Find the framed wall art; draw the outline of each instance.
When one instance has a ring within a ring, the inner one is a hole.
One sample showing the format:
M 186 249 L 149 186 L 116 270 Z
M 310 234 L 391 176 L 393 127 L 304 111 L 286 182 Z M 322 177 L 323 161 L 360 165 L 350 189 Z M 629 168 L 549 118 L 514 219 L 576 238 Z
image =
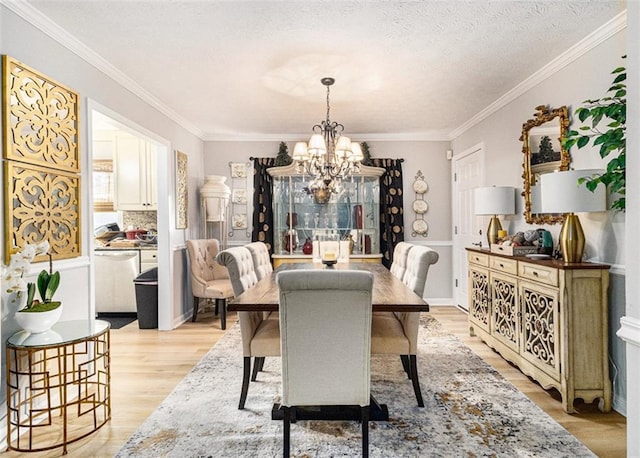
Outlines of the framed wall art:
M 188 226 L 188 158 L 187 154 L 176 150 L 176 222 L 176 229 L 186 229 Z
M 21 250 L 28 243 L 37 243 L 46 240 L 51 244 L 50 253 L 53 259 L 76 257 L 80 255 L 80 208 L 79 109 L 78 94 L 64 85 L 4 54 L 2 58 L 2 109 L 5 198 L 5 262 L 9 261 L 11 254 Z M 35 261 L 45 261 L 47 256 L 41 255 Z

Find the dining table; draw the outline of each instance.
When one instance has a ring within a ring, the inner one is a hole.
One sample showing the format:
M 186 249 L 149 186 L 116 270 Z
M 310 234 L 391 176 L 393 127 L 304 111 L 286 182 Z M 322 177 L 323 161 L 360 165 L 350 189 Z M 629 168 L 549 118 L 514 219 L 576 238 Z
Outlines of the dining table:
M 372 309 L 375 313 L 379 311 L 412 312 L 429 312 L 429 306 L 427 302 L 408 287 L 380 263 L 358 263 L 340 262 L 328 267 L 318 261 L 313 263 L 284 263 L 271 273 L 260 280 L 228 304 L 228 311 L 278 311 L 279 305 L 279 290 L 276 280 L 277 273 L 285 270 L 308 269 L 357 270 L 370 271 L 374 277 L 372 296 Z
M 288 270 L 311 269 L 362 270 L 371 272 L 374 276 L 372 295 L 372 312 L 429 312 L 429 304 L 389 271 L 386 267 L 378 263 L 337 263 L 329 266 L 316 261 L 315 263 L 284 263 L 271 273 L 261 279 L 253 286 L 245 291 L 228 304 L 228 310 L 239 312 L 255 312 L 278 311 L 279 305 L 279 290 L 276 280 L 278 272 Z M 359 410 L 353 406 L 323 406 L 312 408 L 297 408 L 295 416 L 299 420 L 335 419 L 348 420 L 358 420 L 360 416 Z M 369 416 L 370 420 L 381 421 L 389 421 L 388 407 L 384 404 L 380 404 L 372 394 Z M 283 411 L 277 402 L 272 408 L 272 420 L 283 420 Z

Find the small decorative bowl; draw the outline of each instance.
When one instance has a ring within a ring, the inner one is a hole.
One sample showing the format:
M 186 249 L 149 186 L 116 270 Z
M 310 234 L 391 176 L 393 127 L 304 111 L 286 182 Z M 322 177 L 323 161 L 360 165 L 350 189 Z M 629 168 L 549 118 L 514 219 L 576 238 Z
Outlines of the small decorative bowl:
M 327 259 L 323 259 L 322 262 L 324 264 L 329 267 L 331 267 L 337 263 L 337 260 L 335 259 L 330 259 L 332 260 Z

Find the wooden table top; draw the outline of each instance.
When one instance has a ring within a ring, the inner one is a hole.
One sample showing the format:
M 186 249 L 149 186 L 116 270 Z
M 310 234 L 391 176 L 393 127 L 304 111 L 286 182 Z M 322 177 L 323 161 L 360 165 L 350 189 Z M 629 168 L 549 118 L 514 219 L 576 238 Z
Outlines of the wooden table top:
M 374 276 L 372 303 L 374 311 L 391 311 L 414 312 L 429 311 L 428 303 L 406 286 L 387 269 L 382 264 L 374 263 L 339 263 L 330 268 L 337 270 L 362 270 L 372 272 Z M 232 311 L 277 311 L 279 304 L 279 289 L 276 283 L 277 272 L 285 270 L 302 269 L 326 269 L 325 265 L 318 263 L 289 263 L 282 265 L 270 275 L 262 279 L 255 285 L 229 303 L 228 309 Z

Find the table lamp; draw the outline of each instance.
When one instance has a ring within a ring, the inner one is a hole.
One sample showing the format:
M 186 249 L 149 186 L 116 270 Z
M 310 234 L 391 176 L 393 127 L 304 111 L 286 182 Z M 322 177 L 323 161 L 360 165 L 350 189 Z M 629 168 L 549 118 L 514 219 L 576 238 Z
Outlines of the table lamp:
M 598 185 L 593 192 L 589 191 L 584 184 L 577 183 L 580 178 L 588 178 L 597 174 L 602 174 L 604 170 L 584 169 L 543 174 L 540 178 L 541 196 L 541 212 L 546 213 L 566 213 L 565 220 L 559 236 L 559 242 L 564 262 L 571 263 L 581 262 L 585 243 L 584 234 L 578 216 L 573 213 L 579 212 L 594 212 L 606 210 L 606 189 L 604 185 Z
M 514 194 L 515 188 L 508 186 L 492 186 L 474 189 L 475 215 L 492 215 L 487 231 L 487 237 L 489 245 L 497 243 L 498 237 L 498 231 L 503 230 L 497 215 L 510 215 L 515 213 L 515 199 Z

